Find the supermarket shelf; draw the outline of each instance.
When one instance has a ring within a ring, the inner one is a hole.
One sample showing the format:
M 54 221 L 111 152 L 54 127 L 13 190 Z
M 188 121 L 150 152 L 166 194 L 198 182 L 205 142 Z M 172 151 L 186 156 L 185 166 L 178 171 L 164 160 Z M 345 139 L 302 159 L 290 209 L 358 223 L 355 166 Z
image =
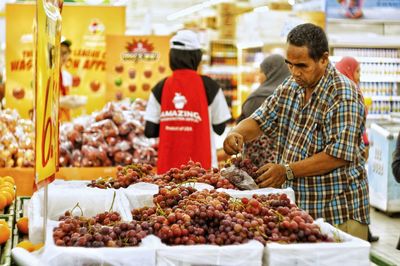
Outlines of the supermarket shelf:
M 400 63 L 400 58 L 396 58 L 380 57 L 362 57 L 354 56 L 357 60 L 358 61 L 362 63 Z M 330 56 L 330 60 L 334 62 L 337 62 L 341 60 L 343 56 Z
M 379 119 L 389 119 L 391 118 L 390 114 L 374 114 L 368 113 L 367 118 L 368 119 L 378 120 Z
M 363 74 L 361 74 L 361 82 L 400 82 L 400 76 L 394 77 L 378 75 L 374 76 L 374 75 L 363 76 Z
M 396 101 L 400 101 L 400 96 L 393 96 L 377 95 L 371 95 L 373 96 L 364 95 L 364 98 L 371 98 L 373 100 L 381 100 L 385 101 L 383 100 L 389 101 L 387 100 Z

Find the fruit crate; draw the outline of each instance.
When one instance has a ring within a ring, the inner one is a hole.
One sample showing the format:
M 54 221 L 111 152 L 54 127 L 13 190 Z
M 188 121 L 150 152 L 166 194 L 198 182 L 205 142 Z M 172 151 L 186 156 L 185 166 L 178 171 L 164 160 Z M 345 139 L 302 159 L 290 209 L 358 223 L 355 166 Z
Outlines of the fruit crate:
M 16 221 L 20 218 L 25 216 L 26 218 L 28 215 L 28 205 L 31 198 L 32 197 L 26 196 L 19 196 L 21 197 L 17 197 L 16 202 L 15 213 L 15 217 Z
M 9 215 L 0 215 L 0 220 L 5 220 L 7 223 L 10 229 L 10 237 L 6 243 L 2 245 L 0 245 L 0 266 L 10 265 L 11 263 L 11 252 L 13 237 L 12 233 L 13 225 L 13 221 L 14 217 Z
M 19 196 L 21 197 L 17 197 L 16 201 L 15 216 L 15 227 L 13 230 L 13 247 L 17 247 L 15 246 L 20 242 L 24 240 L 28 240 L 28 235 L 26 235 L 19 233 L 18 229 L 16 226 L 17 220 L 25 216 L 26 217 L 28 216 L 27 209 L 29 202 L 29 201 L 31 197 L 25 196 Z

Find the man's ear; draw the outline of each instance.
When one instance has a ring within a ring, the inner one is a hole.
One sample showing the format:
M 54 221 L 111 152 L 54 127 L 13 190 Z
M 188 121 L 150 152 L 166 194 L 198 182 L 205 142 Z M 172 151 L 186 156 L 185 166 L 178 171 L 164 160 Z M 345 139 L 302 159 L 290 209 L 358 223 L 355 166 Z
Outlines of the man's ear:
M 329 54 L 328 52 L 324 52 L 324 53 L 321 58 L 321 62 L 323 65 L 327 65 L 329 61 Z

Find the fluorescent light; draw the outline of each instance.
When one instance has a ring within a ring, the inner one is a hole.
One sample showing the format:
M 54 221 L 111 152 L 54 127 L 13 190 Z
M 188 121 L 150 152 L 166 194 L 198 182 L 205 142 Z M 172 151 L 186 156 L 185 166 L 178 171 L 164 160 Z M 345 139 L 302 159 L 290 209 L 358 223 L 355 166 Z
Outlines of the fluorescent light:
M 226 2 L 226 0 L 209 0 L 189 7 L 174 13 L 167 16 L 167 20 L 171 21 L 188 15 L 199 11 L 203 9 L 217 4 L 222 2 Z
M 254 8 L 253 11 L 256 12 L 264 12 L 269 11 L 269 7 L 267 6 L 259 6 L 261 7 Z
M 293 6 L 295 4 L 295 0 L 288 0 L 288 3 Z

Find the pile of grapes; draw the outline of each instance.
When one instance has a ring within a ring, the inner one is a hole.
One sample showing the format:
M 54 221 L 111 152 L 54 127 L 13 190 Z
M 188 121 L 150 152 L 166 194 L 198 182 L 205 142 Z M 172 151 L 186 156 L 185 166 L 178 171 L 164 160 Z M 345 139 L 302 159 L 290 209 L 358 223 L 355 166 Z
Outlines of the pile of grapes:
M 132 210 L 133 220 L 144 222 L 153 228 L 153 233 L 159 237 L 166 244 L 173 245 L 214 244 L 218 245 L 241 244 L 253 239 L 257 240 L 264 244 L 271 241 L 284 243 L 307 242 L 333 242 L 334 240 L 321 232 L 319 227 L 313 223 L 313 218 L 307 213 L 291 203 L 286 194 L 255 195 L 250 199 L 244 198 L 240 200 L 232 198 L 227 193 L 206 190 L 196 191 L 192 188 L 175 187 L 170 189 L 164 188 L 160 190 L 159 194 L 155 195 L 153 201 L 156 206 Z
M 126 222 L 121 222 L 121 216 L 116 212 L 106 212 L 99 214 L 94 217 L 89 218 L 82 216 L 72 216 L 70 212 L 67 211 L 64 216 L 61 216 L 59 220 L 61 221 L 58 226 L 53 229 L 53 237 L 54 241 L 57 246 L 97 247 L 118 247 L 137 246 L 140 241 L 151 231 L 149 227 L 146 227 L 146 223 L 139 223 L 136 221 Z
M 152 166 L 148 164 L 133 164 L 124 167 L 119 165 L 117 168 L 117 174 L 116 178 L 112 177 L 107 177 L 105 178 L 101 177 L 95 180 L 93 180 L 87 185 L 90 187 L 94 187 L 103 189 L 112 188 L 118 189 L 121 188 L 125 188 L 132 184 L 140 182 L 148 182 L 146 180 L 152 180 L 154 175 Z
M 196 191 L 193 187 L 173 186 L 168 188 L 164 187 L 153 197 L 154 207 L 145 207 L 132 210 L 132 222 L 122 222 L 118 213 L 112 211 L 99 214 L 91 218 L 86 218 L 82 216 L 72 216 L 70 211 L 61 216 L 59 226 L 54 229 L 53 236 L 56 246 L 104 247 L 116 247 L 137 246 L 143 238 L 150 234 L 158 236 L 162 242 L 171 245 L 186 245 L 205 244 L 220 245 L 241 244 L 253 239 L 265 244 L 269 242 L 290 243 L 315 242 L 334 242 L 335 240 L 322 233 L 318 225 L 313 224 L 313 218 L 306 212 L 298 208 L 295 204 L 291 203 L 286 194 L 254 195 L 249 199 L 245 198 L 239 199 L 233 198 L 226 193 L 213 190 Z
M 208 170 L 202 168 L 200 163 L 191 161 L 184 165 L 179 168 L 173 168 L 162 175 L 154 175 L 152 172 L 153 169 L 151 165 L 143 164 L 138 164 L 126 166 L 124 167 L 118 166 L 117 178 L 110 177 L 106 178 L 101 178 L 92 181 L 88 186 L 100 188 L 104 189 L 109 188 L 113 188 L 117 189 L 122 187 L 125 188 L 134 183 L 143 182 L 152 183 L 161 186 L 169 186 L 189 182 L 195 182 L 206 183 L 218 188 L 235 189 L 235 186 L 227 179 L 220 174 L 219 169 L 215 168 Z
M 230 162 L 228 162 L 223 166 L 226 168 L 231 167 L 229 166 L 234 165 L 236 168 L 244 171 L 250 176 L 254 179 L 258 179 L 257 178 L 259 175 L 256 173 L 258 169 L 252 162 L 251 160 L 247 158 L 245 159 L 240 156 L 236 157 L 232 157 L 230 160 Z

